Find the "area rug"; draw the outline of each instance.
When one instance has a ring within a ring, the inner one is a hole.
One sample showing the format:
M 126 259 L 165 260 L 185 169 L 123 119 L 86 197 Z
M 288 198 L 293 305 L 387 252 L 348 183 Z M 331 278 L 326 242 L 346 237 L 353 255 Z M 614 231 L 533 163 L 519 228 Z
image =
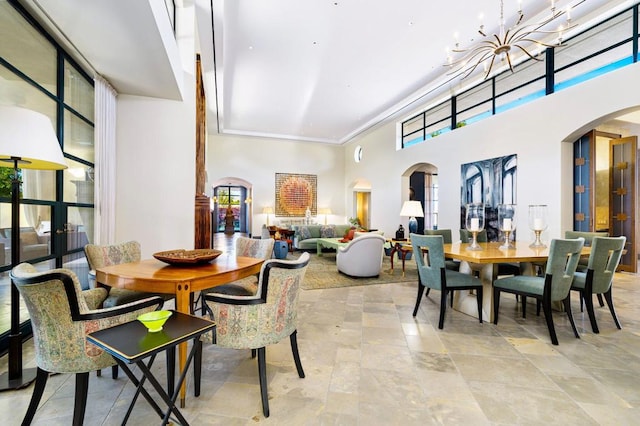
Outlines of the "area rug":
M 376 284 L 407 282 L 417 282 L 418 278 L 416 266 L 414 260 L 407 260 L 405 267 L 405 275 L 402 274 L 402 264 L 401 260 L 394 260 L 394 269 L 392 273 L 391 268 L 390 258 L 386 255 L 383 260 L 383 265 L 381 273 L 378 277 L 368 278 L 358 278 L 350 277 L 337 271 L 335 253 L 325 253 L 321 256 L 311 252 L 309 266 L 306 272 L 302 288 L 307 290 L 369 285 Z M 298 257 L 299 253 L 289 254 L 289 258 Z

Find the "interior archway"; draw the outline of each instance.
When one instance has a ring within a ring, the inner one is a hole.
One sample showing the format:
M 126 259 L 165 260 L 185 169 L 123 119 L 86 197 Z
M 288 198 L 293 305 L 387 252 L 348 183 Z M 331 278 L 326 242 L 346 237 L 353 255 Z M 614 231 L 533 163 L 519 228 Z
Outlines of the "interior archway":
M 212 233 L 221 232 L 231 233 L 236 232 L 250 234 L 252 228 L 253 206 L 253 185 L 244 179 L 235 177 L 226 177 L 217 180 L 211 183 L 211 202 L 212 224 Z M 233 232 L 225 222 L 225 213 L 230 206 L 234 217 L 233 226 Z
M 416 200 L 421 202 L 424 214 L 422 218 L 416 218 L 418 222 L 418 233 L 423 233 L 425 229 L 437 229 L 438 225 L 438 168 L 434 164 L 424 163 L 417 163 L 406 169 L 402 176 L 402 181 L 401 185 L 402 193 L 402 202 L 409 200 Z

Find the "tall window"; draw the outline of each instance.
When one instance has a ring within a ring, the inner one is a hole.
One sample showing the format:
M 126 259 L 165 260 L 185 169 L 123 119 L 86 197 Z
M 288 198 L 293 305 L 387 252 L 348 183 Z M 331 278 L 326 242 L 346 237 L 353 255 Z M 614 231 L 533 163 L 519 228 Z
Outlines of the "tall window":
M 16 2 L 0 1 L 0 25 L 2 36 L 0 44 L 0 103 L 34 110 L 49 117 L 61 144 L 68 168 L 62 172 L 31 170 L 21 170 L 22 186 L 20 217 L 20 261 L 28 261 L 43 269 L 65 266 L 75 270 L 82 284 L 86 285 L 88 270 L 83 252 L 84 245 L 93 240 L 94 116 L 94 93 L 92 80 Z M 11 260 L 11 227 L 10 169 L 3 168 L 0 177 L 0 304 L 8 305 L 9 291 L 5 291 L 10 285 L 7 272 L 12 267 Z M 9 328 L 9 311 L 0 311 L 0 348 L 4 348 Z M 22 305 L 20 319 L 25 325 L 29 315 Z

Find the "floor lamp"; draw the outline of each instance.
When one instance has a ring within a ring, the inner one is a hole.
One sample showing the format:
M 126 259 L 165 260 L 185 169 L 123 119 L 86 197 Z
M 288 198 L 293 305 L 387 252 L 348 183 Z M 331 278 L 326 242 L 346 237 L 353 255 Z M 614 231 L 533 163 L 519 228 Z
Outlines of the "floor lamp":
M 67 168 L 61 148 L 49 118 L 42 114 L 19 107 L 5 106 L 0 106 L 0 167 L 13 167 L 11 201 L 12 205 L 11 226 L 11 264 L 13 268 L 20 262 L 20 187 L 21 183 L 18 169 L 59 170 Z M 4 390 L 17 389 L 27 386 L 35 379 L 35 369 L 22 370 L 22 334 L 20 329 L 19 308 L 19 293 L 16 286 L 11 281 L 11 311 L 11 326 L 9 340 L 8 365 L 8 372 L 0 375 L 0 391 Z

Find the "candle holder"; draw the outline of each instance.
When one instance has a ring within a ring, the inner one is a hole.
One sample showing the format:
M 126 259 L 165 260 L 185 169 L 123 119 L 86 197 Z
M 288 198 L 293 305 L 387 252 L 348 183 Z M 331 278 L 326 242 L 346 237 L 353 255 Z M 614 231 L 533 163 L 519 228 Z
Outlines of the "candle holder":
M 466 228 L 472 235 L 472 241 L 466 249 L 469 250 L 482 250 L 482 248 L 477 241 L 477 235 L 484 229 L 485 223 L 485 208 L 483 203 L 479 203 L 466 204 L 466 213 L 465 222 Z
M 541 241 L 541 235 L 543 231 L 547 229 L 548 225 L 548 218 L 547 205 L 529 205 L 529 225 L 530 229 L 534 232 L 535 236 L 535 241 L 528 247 L 535 248 L 544 248 L 548 247 Z
M 516 227 L 516 204 L 499 204 L 498 207 L 498 215 L 499 229 L 504 233 L 505 237 L 504 244 L 499 246 L 500 249 L 515 249 L 515 244 L 513 244 L 510 238 L 512 234 Z

